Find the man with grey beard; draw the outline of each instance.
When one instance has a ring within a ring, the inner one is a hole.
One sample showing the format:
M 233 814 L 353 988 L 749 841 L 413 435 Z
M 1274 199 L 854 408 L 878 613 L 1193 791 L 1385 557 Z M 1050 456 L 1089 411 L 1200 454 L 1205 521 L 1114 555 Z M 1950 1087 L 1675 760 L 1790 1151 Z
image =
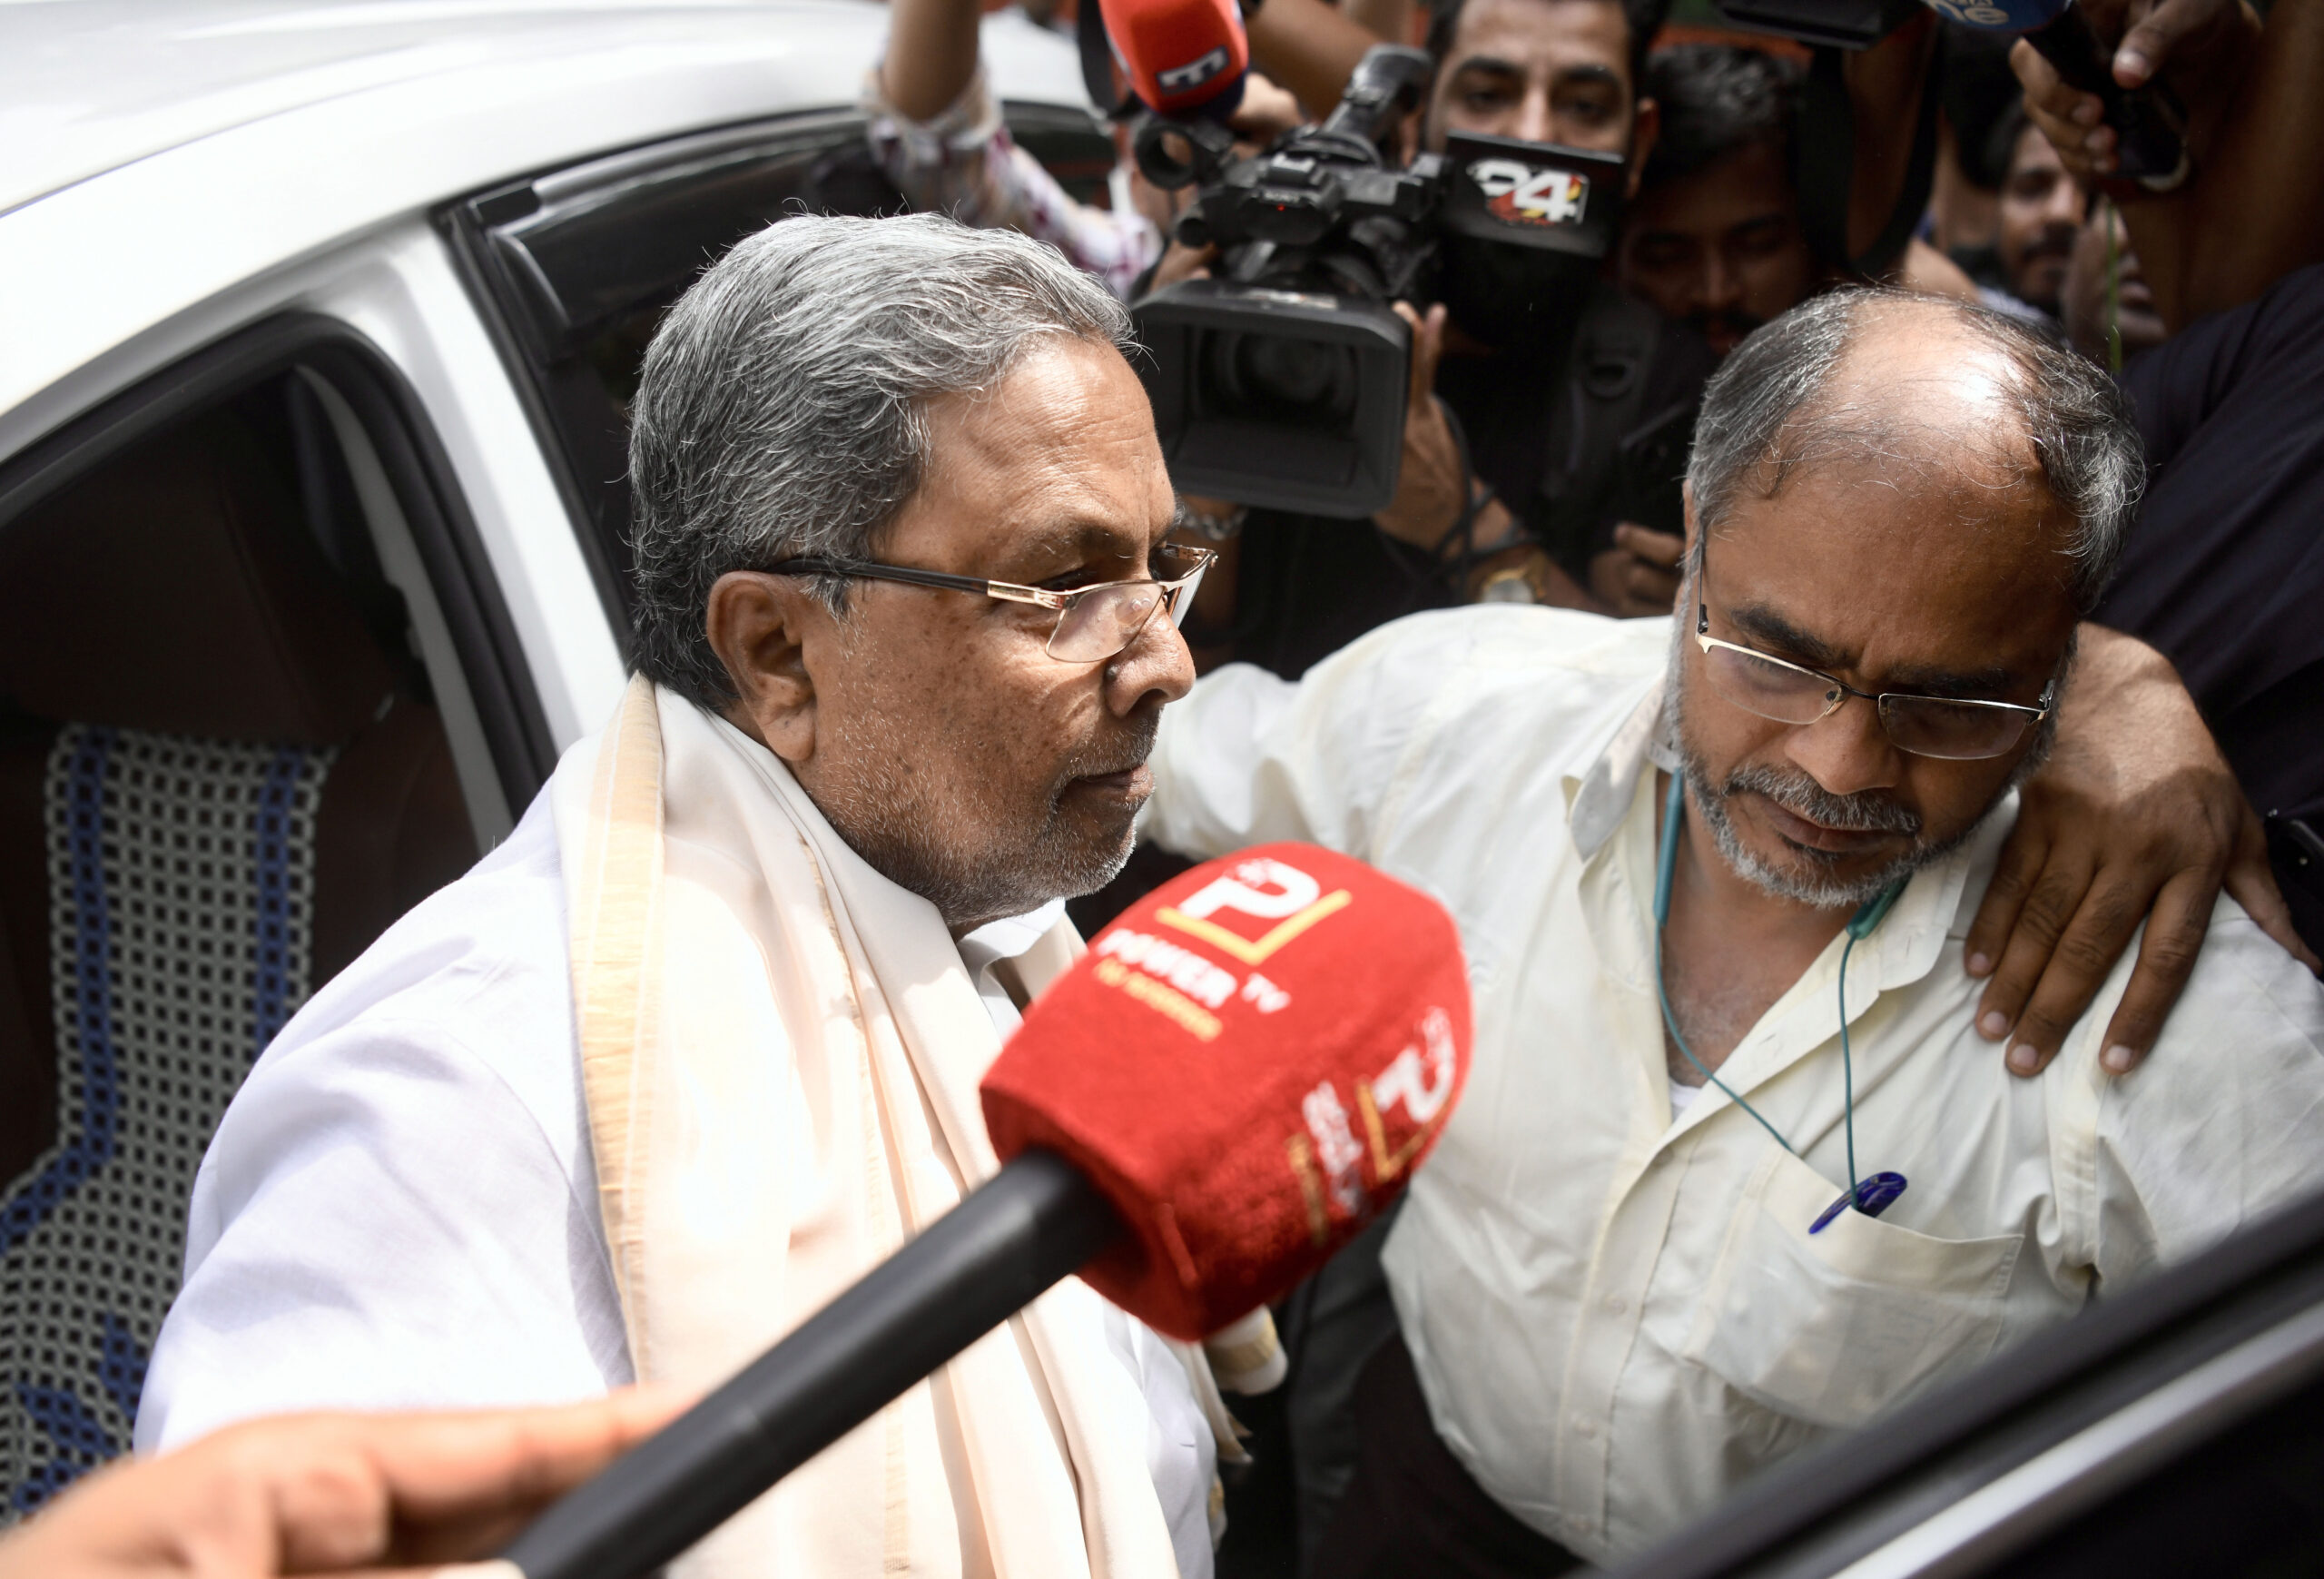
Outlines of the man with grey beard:
M 1209 555 L 1167 544 L 1176 508 L 1118 301 L 1052 251 L 1022 236 L 920 215 L 884 221 L 794 217 L 739 242 L 670 309 L 647 350 L 633 414 L 637 671 L 600 735 L 575 743 L 508 842 L 409 914 L 305 1007 L 263 1054 L 221 1125 L 192 1195 L 185 1286 L 157 1342 L 136 1427 L 149 1453 L 245 1416 L 285 1410 L 550 1404 L 644 1380 L 695 1391 L 724 1378 L 933 1222 L 998 1167 L 975 1088 L 1027 1002 L 1078 952 L 1062 901 L 1108 882 L 1127 858 L 1157 715 L 1194 677 L 1171 617 Z M 892 1402 L 673 1565 L 674 1576 L 1000 1574 L 1202 1579 L 1213 1570 L 1215 1454 L 1234 1440 L 1203 1350 L 1165 1339 L 1068 1280 Z
M 1958 302 L 1853 290 L 1814 300 L 1750 336 L 1710 383 L 1691 460 L 1682 612 L 1668 625 L 1520 607 L 1430 613 L 1384 628 L 1291 685 L 1240 666 L 1210 676 L 1163 718 L 1145 832 L 1190 855 L 1268 839 L 1309 838 L 1362 856 L 1445 899 L 1461 922 L 1476 999 L 1476 1061 L 1468 1092 L 1385 1242 L 1395 1327 L 1355 1386 L 1359 1467 L 1309 1570 L 1319 1574 L 1541 1573 L 1622 1560 L 1709 1508 L 1751 1472 L 1973 1368 L 1986 1357 L 2324 1182 L 2324 988 L 2236 903 L 2222 898 L 2195 942 L 2169 894 L 2147 924 L 2145 951 L 2194 954 L 2186 992 L 2141 1065 L 2122 1028 L 2132 962 L 2121 961 L 2046 1067 L 2022 1043 L 1994 1057 L 1973 962 L 1974 917 L 2063 706 L 2060 765 L 2089 737 L 2136 738 L 2155 728 L 2162 685 L 2138 681 L 2126 639 L 2077 623 L 2102 590 L 2142 481 L 2140 444 L 2110 380 L 2003 315 Z

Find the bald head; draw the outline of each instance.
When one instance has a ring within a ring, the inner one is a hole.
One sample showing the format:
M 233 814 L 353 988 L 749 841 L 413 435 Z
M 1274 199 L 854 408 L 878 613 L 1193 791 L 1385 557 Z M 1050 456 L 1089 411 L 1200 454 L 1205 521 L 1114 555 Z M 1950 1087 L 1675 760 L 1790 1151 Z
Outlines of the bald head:
M 1776 897 L 1822 910 L 1859 904 L 1966 839 L 2020 775 L 2038 765 L 2073 651 L 2075 623 L 2102 588 L 2142 476 L 2139 442 L 2112 385 L 2092 366 L 2004 319 L 1954 301 L 1852 290 L 1810 301 L 1757 331 L 1728 359 L 1708 390 L 1690 467 L 1689 612 L 1674 632 L 1669 701 L 1690 800 L 1727 864 Z M 2016 727 L 2014 742 L 1964 756 L 1930 734 L 1891 734 L 1891 708 L 1900 716 Z M 1774 700 L 1803 668 L 1854 692 L 1804 722 L 1792 700 Z
M 2085 360 L 2007 317 L 1953 300 L 1853 288 L 1812 300 L 1754 333 L 1725 363 L 1708 389 L 1688 478 L 1699 528 L 1722 528 L 1745 499 L 1772 500 L 1812 478 L 1896 489 L 1915 498 L 1916 545 L 1925 558 L 1978 555 L 2004 575 L 2035 569 L 2081 612 L 2093 607 L 2114 564 L 2144 476 L 2140 439 L 2112 381 Z

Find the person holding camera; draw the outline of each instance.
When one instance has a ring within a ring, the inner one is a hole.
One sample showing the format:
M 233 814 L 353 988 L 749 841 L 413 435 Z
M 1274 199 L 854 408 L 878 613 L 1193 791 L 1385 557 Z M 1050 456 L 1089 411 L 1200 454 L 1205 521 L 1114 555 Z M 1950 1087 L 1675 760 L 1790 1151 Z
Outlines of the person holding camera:
M 1433 308 L 1403 308 L 1414 336 L 1398 492 L 1368 523 L 1193 499 L 1192 526 L 1225 554 L 1189 632 L 1199 650 L 1254 662 L 1290 677 L 1376 626 L 1405 613 L 1479 599 L 1548 603 L 1639 615 L 1667 607 L 1668 557 L 1660 548 L 1679 527 L 1679 486 L 1694 406 L 1717 359 L 1698 335 L 1558 253 L 1531 252 L 1495 261 L 1475 249 L 1448 252 L 1437 273 Z M 1410 152 L 1443 153 L 1452 133 L 1478 133 L 1615 155 L 1625 163 L 1620 191 L 1591 193 L 1592 202 L 1634 196 L 1660 133 L 1660 107 L 1642 88 L 1647 49 L 1663 18 L 1660 0 L 1447 0 L 1433 10 L 1426 43 L 1434 74 L 1404 141 Z M 1930 32 L 1918 25 L 1846 64 L 1856 151 L 1848 189 L 1836 195 L 1846 247 L 1868 259 L 1902 186 Z M 1253 60 L 1285 82 L 1315 76 L 1254 25 Z M 1174 244 L 1157 269 L 1157 285 L 1198 274 L 1216 254 Z
M 1697 330 L 1722 359 L 1750 331 L 1852 272 L 1828 242 L 1819 248 L 1799 173 L 1806 73 L 1796 61 L 1754 45 L 1688 42 L 1658 49 L 1649 62 L 1646 90 L 1659 108 L 1660 131 L 1627 213 L 1616 261 L 1618 283 L 1669 317 Z M 1667 613 L 1679 587 L 1679 534 L 1626 521 L 1615 527 L 1612 548 L 1590 559 L 1589 589 L 1610 611 L 1632 617 Z M 1910 289 L 1976 300 L 1976 286 L 1954 262 L 1915 236 L 1893 262 L 1893 282 Z M 1914 70 L 1920 41 L 1912 31 L 1903 29 L 1866 54 L 1856 74 L 1878 77 Z
M 1473 252 L 1444 263 L 1434 306 L 1398 305 L 1413 331 L 1398 491 L 1368 522 L 1195 500 L 1194 525 L 1213 543 L 1232 543 L 1196 618 L 1226 617 L 1189 635 L 1290 677 L 1389 618 L 1477 598 L 1591 606 L 1587 565 L 1622 518 L 1676 517 L 1675 482 L 1658 491 L 1632 486 L 1665 458 L 1674 479 L 1689 413 L 1713 362 L 1699 339 L 1553 253 L 1528 254 L 1502 268 L 1463 267 Z M 1477 133 L 1621 155 L 1630 186 L 1656 135 L 1656 108 L 1638 94 L 1646 45 L 1662 19 L 1658 0 L 1452 0 L 1433 12 L 1426 44 L 1436 70 L 1408 139 L 1416 151 L 1442 152 L 1452 132 Z M 1175 246 L 1157 274 L 1159 285 L 1196 273 L 1211 255 Z M 1270 56 L 1255 29 L 1254 58 L 1288 80 L 1291 73 Z

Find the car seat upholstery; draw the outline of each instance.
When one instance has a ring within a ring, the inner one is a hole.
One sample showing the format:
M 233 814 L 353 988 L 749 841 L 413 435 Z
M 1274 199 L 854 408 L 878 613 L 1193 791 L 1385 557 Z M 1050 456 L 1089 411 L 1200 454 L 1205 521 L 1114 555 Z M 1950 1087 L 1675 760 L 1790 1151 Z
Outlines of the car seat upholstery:
M 123 452 L 0 531 L 0 1525 L 24 1515 L 80 1474 L 127 1448 L 148 1349 L 181 1278 L 187 1197 L 203 1149 L 251 1061 L 310 992 L 403 911 L 473 861 L 477 849 L 438 715 L 379 646 L 306 528 L 282 464 L 243 417 L 221 410 Z

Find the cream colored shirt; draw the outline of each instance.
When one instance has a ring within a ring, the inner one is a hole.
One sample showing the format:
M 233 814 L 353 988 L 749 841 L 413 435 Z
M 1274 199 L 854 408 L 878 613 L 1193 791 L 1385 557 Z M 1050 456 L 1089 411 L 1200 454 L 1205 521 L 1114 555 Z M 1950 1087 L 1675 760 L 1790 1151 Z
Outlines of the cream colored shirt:
M 1145 832 L 1169 848 L 1207 856 L 1262 839 L 1305 838 L 1354 854 L 1433 893 L 1453 910 L 1468 952 L 1477 1016 L 1475 1065 L 1463 1100 L 1391 1238 L 1384 1258 L 1400 1319 L 1440 1436 L 1485 1489 L 1528 1524 L 1598 1563 L 1630 1554 L 1709 1508 L 1748 1473 L 1969 1369 L 2008 1343 L 2064 1321 L 2091 1298 L 2198 1249 L 2324 1179 L 2324 990 L 2224 898 L 2188 989 L 2146 1065 L 2118 1081 L 2099 1069 L 2100 1039 L 2131 969 L 2126 957 L 2043 1077 L 2021 1081 L 1972 1027 L 1979 984 L 1963 971 L 1964 937 L 2015 807 L 2007 801 L 1962 851 L 1919 873 L 1847 965 L 1859 1169 L 1904 1173 L 1909 1187 L 1881 1219 L 1849 1213 L 1809 1235 L 1846 1183 L 1836 940 L 1736 1047 L 1720 1072 L 1799 1149 L 1794 1157 L 1714 1088 L 1674 1115 L 1652 972 L 1658 740 L 1670 625 L 1517 607 L 1419 615 L 1380 629 L 1292 685 L 1240 665 L 1209 676 L 1164 716 Z

